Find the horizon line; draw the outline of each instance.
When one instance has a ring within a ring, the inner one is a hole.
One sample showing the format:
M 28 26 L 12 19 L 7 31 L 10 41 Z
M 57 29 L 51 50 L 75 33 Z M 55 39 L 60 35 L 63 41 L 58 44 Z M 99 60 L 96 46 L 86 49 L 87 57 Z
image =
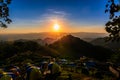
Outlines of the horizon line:
M 3 34 L 32 34 L 45 33 L 94 33 L 105 34 L 109 34 L 106 32 L 29 32 L 25 33 L 0 33 L 0 35 Z

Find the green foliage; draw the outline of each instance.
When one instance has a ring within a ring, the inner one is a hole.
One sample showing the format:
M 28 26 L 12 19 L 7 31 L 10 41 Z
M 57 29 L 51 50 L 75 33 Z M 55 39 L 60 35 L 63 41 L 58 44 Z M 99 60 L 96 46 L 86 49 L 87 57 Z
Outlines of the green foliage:
M 27 52 L 16 54 L 13 56 L 7 59 L 7 63 L 10 64 L 16 64 L 14 63 L 22 64 L 30 62 L 29 63 L 35 62 L 34 61 L 36 58 L 37 57 L 36 54 L 29 51 Z M 39 55 L 38 57 L 40 57 Z M 32 57 L 31 58 L 31 56 L 32 56 Z
M 11 0 L 0 0 L 0 27 L 7 28 L 6 22 L 8 24 L 9 24 L 13 21 L 9 18 L 9 7 L 8 6 L 11 2 Z
M 18 52 L 24 52 L 29 51 L 34 52 L 41 48 L 41 47 L 37 42 L 31 41 L 15 41 L 13 44 L 13 45 L 16 49 Z
M 4 59 L 10 57 L 16 53 L 16 49 L 15 48 L 11 43 L 5 42 L 0 42 L 0 60 L 6 60 Z
M 109 38 L 108 36 L 107 40 L 118 41 L 120 40 L 120 15 L 116 15 L 114 14 L 117 13 L 119 14 L 120 11 L 120 1 L 118 0 L 119 2 L 119 3 L 116 3 L 115 0 L 108 0 L 108 3 L 106 4 L 106 8 L 105 12 L 109 12 L 110 16 L 109 15 L 110 20 L 104 25 L 106 26 L 105 29 L 109 34 Z
M 20 64 L 28 59 L 34 62 L 40 62 L 41 59 L 39 59 L 43 56 L 50 56 L 57 57 L 58 55 L 58 54 L 55 50 L 51 49 L 50 48 L 46 46 L 42 46 L 36 42 L 34 41 L 27 40 L 23 41 L 15 40 L 17 41 L 11 42 L 6 42 L 8 41 L 2 42 L 0 42 L 0 63 L 11 64 L 9 63 L 17 64 L 21 63 Z
M 119 52 L 112 55 L 110 61 L 114 63 L 119 63 L 120 59 L 120 50 Z

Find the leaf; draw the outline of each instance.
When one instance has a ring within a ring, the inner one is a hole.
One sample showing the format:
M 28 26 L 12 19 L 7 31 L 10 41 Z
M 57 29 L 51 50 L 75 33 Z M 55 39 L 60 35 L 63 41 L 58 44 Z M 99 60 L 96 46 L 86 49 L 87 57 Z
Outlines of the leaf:
M 0 0 L 0 3 L 3 3 L 3 0 Z
M 108 11 L 108 9 L 106 9 L 105 12 L 106 14 Z
M 2 22 L 1 25 L 2 28 L 7 28 L 7 25 Z
M 7 22 L 9 25 L 12 21 L 12 20 L 8 18 L 4 21 Z
M 9 14 L 9 9 L 8 4 L 10 4 L 12 0 L 0 0 L 0 27 L 5 28 L 7 28 L 7 25 L 5 24 L 9 24 L 13 21 L 12 20 L 8 18 Z
M 8 0 L 6 1 L 8 5 L 9 4 L 11 3 L 11 0 Z
M 109 5 L 110 4 L 106 4 L 106 9 Z

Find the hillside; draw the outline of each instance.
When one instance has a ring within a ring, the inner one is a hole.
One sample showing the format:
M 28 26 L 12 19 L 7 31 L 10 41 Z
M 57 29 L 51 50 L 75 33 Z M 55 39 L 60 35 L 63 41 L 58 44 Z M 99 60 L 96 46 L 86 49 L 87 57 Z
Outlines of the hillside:
M 86 32 L 76 32 L 74 33 L 69 33 L 74 36 L 82 39 L 87 38 L 91 38 L 89 39 L 95 38 L 108 36 L 107 35 L 106 33 L 98 33 Z
M 5 42 L 0 42 L 0 63 L 2 63 L 7 64 L 8 62 L 11 63 L 9 64 L 22 62 L 28 59 L 32 60 L 33 61 L 39 61 L 42 56 L 50 56 L 48 55 L 53 56 L 57 56 L 58 54 L 56 51 L 51 49 L 46 46 L 41 45 L 34 41 L 26 40 L 17 40 L 13 42 L 8 41 L 10 42 L 3 41 Z
M 81 56 L 85 56 L 97 59 L 98 60 L 104 60 L 108 58 L 112 53 L 113 52 L 105 48 L 98 46 L 94 46 L 91 44 L 80 39 L 80 38 L 72 36 L 73 35 L 68 35 L 63 37 L 62 38 L 50 45 L 48 46 L 51 48 L 56 50 L 60 55 L 60 56 L 64 57 L 75 58 L 79 58 Z
M 117 51 L 120 49 L 120 42 L 110 42 L 112 41 L 106 42 L 104 38 L 97 38 L 93 40 L 89 43 L 93 43 L 91 44 L 100 46 L 111 49 Z
M 113 53 L 111 50 L 98 46 L 95 46 L 85 41 L 84 41 L 77 37 L 75 37 L 71 35 L 68 35 L 64 36 L 58 40 L 53 43 L 49 45 L 42 45 L 38 42 L 40 41 L 41 43 L 41 39 L 37 40 L 38 41 L 34 40 L 26 40 L 22 39 L 14 41 L 1 41 L 0 44 L 0 63 L 6 63 L 4 64 L 10 63 L 8 64 L 15 63 L 19 63 L 23 62 L 27 60 L 29 60 L 37 62 L 37 61 L 39 62 L 42 56 L 48 56 L 57 57 L 73 59 L 79 59 L 81 55 L 82 56 L 85 56 L 96 59 L 97 60 L 104 61 L 108 59 Z

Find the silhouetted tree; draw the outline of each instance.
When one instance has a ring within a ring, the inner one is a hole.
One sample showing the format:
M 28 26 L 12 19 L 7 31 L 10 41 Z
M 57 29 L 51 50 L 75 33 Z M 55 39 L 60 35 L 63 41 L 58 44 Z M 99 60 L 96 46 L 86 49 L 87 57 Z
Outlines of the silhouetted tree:
M 9 18 L 9 7 L 8 6 L 11 2 L 11 0 L 0 0 L 0 27 L 7 28 L 7 25 L 5 24 L 9 24 L 13 21 Z
M 105 29 L 109 34 L 109 38 L 106 39 L 114 41 L 119 41 L 120 39 L 120 12 L 119 14 L 120 10 L 120 0 L 118 0 L 118 2 L 117 4 L 117 0 L 108 0 L 108 4 L 107 2 L 106 7 L 105 14 L 107 11 L 110 15 L 109 18 L 110 20 L 104 25 L 106 26 Z M 114 13 L 119 13 L 117 14 Z

